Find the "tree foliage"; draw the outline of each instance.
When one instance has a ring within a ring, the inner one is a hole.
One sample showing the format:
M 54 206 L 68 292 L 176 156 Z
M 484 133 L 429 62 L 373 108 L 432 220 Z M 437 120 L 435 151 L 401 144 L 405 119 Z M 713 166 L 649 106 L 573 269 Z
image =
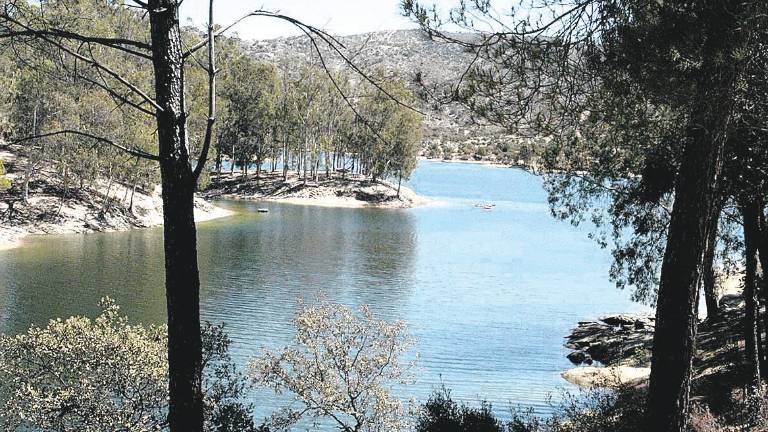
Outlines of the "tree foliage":
M 401 358 L 412 345 L 402 322 L 391 323 L 376 319 L 365 305 L 356 313 L 344 306 L 322 302 L 316 305 L 301 305 L 294 321 L 297 333 L 292 345 L 273 351 L 266 351 L 251 363 L 251 374 L 255 383 L 274 389 L 278 393 L 288 392 L 293 396 L 293 404 L 273 415 L 271 427 L 279 430 L 288 429 L 303 417 L 328 419 L 337 430 L 367 432 L 404 431 L 409 429 L 409 404 L 392 395 L 395 386 L 409 384 L 411 364 Z
M 131 324 L 111 299 L 102 300 L 100 315 L 93 319 L 79 316 L 52 320 L 44 327 L 32 326 L 27 332 L 13 336 L 0 336 L 0 425 L 5 431 L 42 430 L 97 432 L 129 431 L 133 432 L 167 430 L 168 389 L 167 332 L 165 325 Z M 249 420 L 242 430 L 254 430 L 250 406 L 241 401 L 248 384 L 237 370 L 228 353 L 230 341 L 222 327 L 208 324 L 203 329 L 206 397 L 206 424 L 209 431 L 226 431 L 235 415 Z

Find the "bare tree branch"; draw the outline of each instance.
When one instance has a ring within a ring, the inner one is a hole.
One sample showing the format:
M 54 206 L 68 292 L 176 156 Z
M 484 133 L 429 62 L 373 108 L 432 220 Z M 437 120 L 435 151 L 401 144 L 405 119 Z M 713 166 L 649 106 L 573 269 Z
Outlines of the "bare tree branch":
M 241 17 L 230 24 L 220 29 L 214 36 L 219 36 L 244 20 L 250 17 L 261 16 L 279 19 L 287 22 L 298 28 L 311 39 L 316 51 L 320 53 L 319 48 L 316 43 L 310 35 L 313 34 L 322 40 L 333 51 L 355 72 L 396 103 L 419 114 L 426 116 L 424 112 L 401 101 L 390 93 L 363 71 L 342 52 L 342 49 L 346 49 L 343 44 L 334 37 L 321 29 L 311 26 L 291 17 L 274 12 L 263 10 L 256 10 Z M 208 40 L 204 40 L 193 46 L 189 50 L 183 54 L 184 58 L 188 57 L 196 51 L 208 44 Z
M 0 33 L 0 39 L 23 36 L 45 36 L 98 44 L 107 47 L 122 51 L 136 56 L 151 60 L 152 56 L 150 54 L 141 52 L 122 45 L 135 46 L 143 49 L 150 50 L 151 46 L 143 43 L 126 39 L 112 38 L 106 38 L 83 35 L 59 29 L 51 29 L 41 30 L 27 29 L 22 31 L 12 31 Z M 6 19 L 13 22 L 12 19 L 3 14 L 0 14 L 0 19 Z
M 103 71 L 131 90 L 152 106 L 159 111 L 163 111 L 163 108 L 143 91 L 123 77 L 115 71 L 92 58 L 87 57 L 76 52 L 60 42 L 53 39 L 43 34 L 38 34 L 38 38 L 45 41 L 54 46 L 91 66 Z M 35 30 L 9 17 L 8 18 L 0 16 L 0 18 L 5 18 L 26 30 L 35 32 Z
M 137 149 L 131 148 L 124 146 L 106 138 L 102 137 L 86 132 L 69 129 L 63 130 L 25 137 L 11 142 L 11 144 L 17 144 L 22 142 L 34 140 L 48 137 L 68 134 L 86 137 L 107 144 L 123 151 L 131 155 L 141 158 L 156 161 L 160 160 L 159 156 Z

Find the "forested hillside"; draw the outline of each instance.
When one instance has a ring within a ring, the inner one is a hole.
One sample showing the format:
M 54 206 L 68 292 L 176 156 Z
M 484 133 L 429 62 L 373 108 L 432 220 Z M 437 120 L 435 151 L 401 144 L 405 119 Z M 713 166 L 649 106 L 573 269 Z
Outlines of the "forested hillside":
M 7 91 L 0 100 L 0 139 L 5 138 L 6 198 L 0 202 L 0 212 L 11 225 L 29 227 L 34 232 L 51 230 L 59 222 L 73 218 L 80 220 L 73 225 L 110 228 L 127 224 L 146 225 L 133 200 L 136 193 L 149 200 L 160 180 L 151 157 L 157 134 L 155 123 L 148 120 L 154 108 L 147 102 L 154 96 L 151 89 L 135 96 L 113 86 L 129 82 L 129 89 L 152 88 L 152 78 L 138 59 L 118 50 L 93 49 L 86 56 L 67 49 L 62 56 L 40 56 L 35 45 L 15 44 L 0 52 L 0 78 Z M 422 116 L 411 108 L 421 104 L 405 82 L 388 76 L 390 69 L 378 68 L 365 76 L 346 70 L 327 71 L 318 63 L 298 57 L 290 72 L 275 65 L 273 59 L 248 57 L 243 40 L 223 37 L 217 38 L 217 127 L 212 131 L 209 168 L 218 174 L 238 172 L 245 183 L 251 169 L 257 183 L 262 170 L 280 171 L 284 182 L 292 172 L 306 187 L 308 179 L 317 183 L 321 172 L 329 179 L 332 173 L 366 176 L 375 181 L 388 178 L 407 179 L 414 167 L 421 142 Z M 199 156 L 207 131 L 207 73 L 203 61 L 195 56 L 185 66 L 187 96 L 185 102 L 190 154 Z M 102 6 L 102 10 L 80 10 L 90 21 L 75 20 L 72 29 L 99 24 L 110 30 L 120 26 L 139 32 L 140 17 L 125 9 Z M 204 38 L 198 29 L 181 29 L 186 45 L 191 46 Z M 94 72 L 82 67 L 92 61 L 115 62 L 116 66 Z M 51 16 L 72 17 L 78 9 L 50 7 Z M 209 170 L 201 170 L 200 189 L 209 185 Z M 67 202 L 85 208 L 68 217 Z M 115 212 L 126 213 L 127 221 L 111 223 Z
M 470 160 L 485 160 L 508 164 L 529 163 L 536 144 L 472 114 L 471 110 L 457 103 L 442 103 L 430 93 L 436 89 L 443 90 L 455 84 L 466 71 L 473 59 L 473 54 L 459 46 L 432 39 L 419 30 L 399 30 L 395 31 L 382 31 L 341 37 L 337 38 L 352 54 L 351 58 L 358 67 L 369 72 L 381 70 L 394 74 L 407 83 L 410 89 L 422 98 L 422 107 L 426 113 L 422 154 L 428 158 Z M 286 70 L 295 70 L 298 65 L 310 63 L 320 64 L 318 53 L 306 37 L 291 37 L 251 42 L 247 49 L 255 58 L 276 63 Z M 320 44 L 320 50 L 327 64 L 338 70 L 348 70 L 349 66 L 338 54 Z M 468 33 L 453 35 L 459 39 L 470 40 L 477 37 Z

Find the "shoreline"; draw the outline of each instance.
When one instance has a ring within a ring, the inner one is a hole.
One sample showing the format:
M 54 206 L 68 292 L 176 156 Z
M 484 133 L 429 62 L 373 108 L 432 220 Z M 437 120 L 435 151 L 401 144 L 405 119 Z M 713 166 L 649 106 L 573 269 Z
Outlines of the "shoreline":
M 538 174 L 538 170 L 533 165 L 527 164 L 520 164 L 516 163 L 512 164 L 499 162 L 498 161 L 469 159 L 465 160 L 461 159 L 448 159 L 430 158 L 423 156 L 419 156 L 418 161 L 425 161 L 454 164 L 461 164 L 482 165 L 500 168 L 505 168 L 520 169 L 533 174 Z
M 648 313 L 603 316 L 595 320 L 580 321 L 566 338 L 565 346 L 570 351 L 566 357 L 575 366 L 562 372 L 561 377 L 570 383 L 583 388 L 613 388 L 625 386 L 641 387 L 647 385 L 650 373 L 653 339 L 655 327 L 655 317 Z M 740 361 L 739 343 L 731 343 L 741 337 L 739 324 L 743 318 L 743 300 L 739 292 L 734 291 L 733 282 L 738 277 L 722 275 L 726 281 L 726 288 L 719 298 L 721 318 L 715 321 L 700 318 L 692 381 L 696 396 L 706 398 L 714 394 L 730 391 L 738 382 L 738 372 Z
M 340 208 L 361 208 L 406 209 L 430 205 L 436 202 L 432 199 L 418 195 L 411 189 L 403 185 L 398 196 L 397 186 L 385 180 L 374 181 L 358 175 L 348 175 L 344 178 L 338 177 L 327 178 L 324 172 L 315 180 L 305 182 L 292 172 L 285 181 L 281 172 L 262 172 L 257 180 L 253 173 L 244 178 L 243 173 L 235 172 L 234 174 L 226 173 L 220 175 L 212 175 L 211 185 L 204 191 L 203 196 L 208 199 L 224 199 L 275 202 L 299 205 Z
M 59 234 L 86 234 L 104 232 L 122 232 L 137 229 L 151 228 L 163 225 L 161 206 L 159 213 L 150 215 L 140 218 L 136 217 L 132 220 L 120 220 L 113 225 L 102 224 L 87 220 L 87 215 L 81 214 L 82 218 L 72 219 L 52 223 L 48 222 L 33 224 L 22 224 L 15 226 L 0 225 L 0 252 L 11 250 L 21 247 L 25 244 L 24 240 L 29 237 Z M 231 216 L 236 212 L 217 206 L 200 198 L 196 198 L 194 213 L 195 222 L 200 223 Z
M 39 229 L 29 229 L 10 227 L 0 225 L 0 252 L 11 250 L 21 247 L 25 244 L 24 240 L 29 237 L 62 234 L 85 234 L 111 232 L 123 232 L 132 230 L 150 228 L 162 226 L 162 222 L 150 224 L 145 226 L 132 226 L 114 227 L 102 229 L 93 229 L 85 227 L 83 229 L 59 230 L 55 232 L 46 232 Z M 236 212 L 207 203 L 213 207 L 209 210 L 201 210 L 195 207 L 195 224 L 232 216 Z

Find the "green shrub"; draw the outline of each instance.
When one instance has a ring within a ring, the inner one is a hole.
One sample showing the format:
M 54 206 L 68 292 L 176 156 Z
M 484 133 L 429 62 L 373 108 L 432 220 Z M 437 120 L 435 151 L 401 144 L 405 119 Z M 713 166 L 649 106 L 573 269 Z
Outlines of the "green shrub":
M 167 330 L 165 326 L 131 324 L 112 300 L 102 300 L 102 313 L 94 319 L 79 317 L 51 320 L 46 327 L 32 326 L 27 332 L 14 336 L 0 335 L 0 430 L 7 431 L 109 432 L 121 430 L 153 432 L 167 430 L 167 411 L 168 407 Z M 206 324 L 202 333 L 205 374 L 206 430 L 214 432 L 243 431 L 256 431 L 252 418 L 252 407 L 241 401 L 248 383 L 237 370 L 228 353 L 230 341 L 222 327 Z
M 417 420 L 416 432 L 504 432 L 504 425 L 493 416 L 491 404 L 483 401 L 478 409 L 463 404 L 459 405 L 451 398 L 450 390 L 443 387 L 434 393 L 425 404 Z
M 416 432 L 641 432 L 641 426 L 644 415 L 644 394 L 634 389 L 622 389 L 617 391 L 599 390 L 584 391 L 577 394 L 565 394 L 563 401 L 554 407 L 554 413 L 548 417 L 537 416 L 531 409 L 513 409 L 510 420 L 505 423 L 494 416 L 491 404 L 483 401 L 477 409 L 456 402 L 451 398 L 450 391 L 443 387 L 434 393 L 423 406 L 417 422 Z

